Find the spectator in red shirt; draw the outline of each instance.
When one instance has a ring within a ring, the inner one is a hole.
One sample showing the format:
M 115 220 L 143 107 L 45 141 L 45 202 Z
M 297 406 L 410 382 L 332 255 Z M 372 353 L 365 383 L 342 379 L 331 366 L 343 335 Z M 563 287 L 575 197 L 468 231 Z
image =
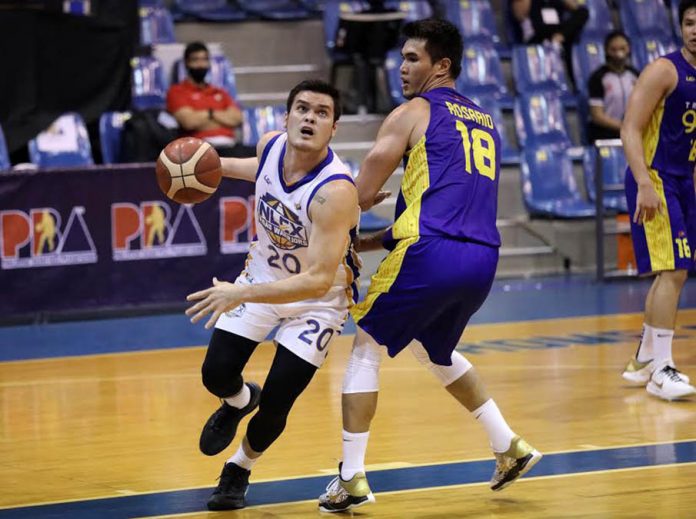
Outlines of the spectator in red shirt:
M 255 154 L 255 150 L 237 143 L 235 130 L 242 122 L 242 112 L 227 91 L 222 88 L 206 83 L 205 79 L 210 67 L 209 52 L 205 44 L 198 42 L 189 43 L 184 52 L 184 61 L 187 72 L 187 79 L 171 86 L 167 94 L 167 110 L 175 117 L 185 136 L 193 136 L 207 141 L 214 146 L 221 156 L 247 156 Z

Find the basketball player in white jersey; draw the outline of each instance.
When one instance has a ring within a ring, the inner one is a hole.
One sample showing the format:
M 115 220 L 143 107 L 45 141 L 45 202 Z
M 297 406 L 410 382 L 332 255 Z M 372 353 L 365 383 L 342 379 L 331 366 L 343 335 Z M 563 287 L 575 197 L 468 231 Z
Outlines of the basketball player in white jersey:
M 223 176 L 255 182 L 257 239 L 251 245 L 245 269 L 233 283 L 213 279 L 213 286 L 188 296 L 188 301 L 197 301 L 186 312 L 194 323 L 211 313 L 205 328 L 215 326 L 202 369 L 203 382 L 207 389 L 222 400 L 222 405 L 208 420 L 201 433 L 200 448 L 204 454 L 214 455 L 225 449 L 234 437 L 241 418 L 259 408 L 248 424 L 246 434 L 238 450 L 225 464 L 217 487 L 208 502 L 209 510 L 243 509 L 251 468 L 261 455 L 282 433 L 291 407 L 323 362 L 333 339 L 341 333 L 349 308 L 357 298 L 358 256 L 353 252 L 352 241 L 359 216 L 357 192 L 348 169 L 329 148 L 341 110 L 338 91 L 327 83 L 312 80 L 300 83 L 290 92 L 287 102 L 286 133 L 272 132 L 263 136 L 257 147 L 257 157 L 244 159 L 222 158 Z M 276 327 L 276 353 L 263 389 L 252 382 L 243 383 L 242 370 L 256 347 Z

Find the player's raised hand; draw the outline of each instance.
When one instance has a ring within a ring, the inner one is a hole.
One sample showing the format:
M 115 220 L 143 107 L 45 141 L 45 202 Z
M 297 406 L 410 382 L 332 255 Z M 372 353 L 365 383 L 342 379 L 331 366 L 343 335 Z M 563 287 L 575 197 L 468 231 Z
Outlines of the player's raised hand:
M 240 289 L 237 285 L 228 282 L 220 281 L 215 277 L 213 279 L 213 286 L 207 289 L 190 294 L 186 297 L 187 301 L 199 301 L 197 303 L 188 308 L 185 312 L 187 316 L 191 317 L 191 322 L 196 323 L 211 312 L 213 314 L 205 325 L 206 330 L 212 328 L 220 316 L 225 312 L 235 308 L 242 303 Z
M 638 189 L 636 203 L 636 210 L 633 216 L 633 221 L 639 225 L 652 220 L 658 212 L 662 211 L 662 204 L 660 199 L 651 183 L 647 184 L 638 184 Z

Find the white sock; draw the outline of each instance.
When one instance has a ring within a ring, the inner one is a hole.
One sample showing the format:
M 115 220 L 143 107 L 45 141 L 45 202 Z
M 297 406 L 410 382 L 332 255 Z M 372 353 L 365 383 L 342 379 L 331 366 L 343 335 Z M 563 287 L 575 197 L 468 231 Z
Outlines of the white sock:
M 352 479 L 356 473 L 365 471 L 365 457 L 369 435 L 369 431 L 361 433 L 353 433 L 343 430 L 343 439 L 342 443 L 343 449 L 343 459 L 341 469 L 341 478 L 346 481 Z
M 655 366 L 667 364 L 674 367 L 674 363 L 672 357 L 672 341 L 674 333 L 674 330 L 656 328 L 652 328 L 652 340 Z
M 243 388 L 235 395 L 223 399 L 226 403 L 232 407 L 240 409 L 244 407 L 249 403 L 250 399 L 250 391 L 249 387 L 245 384 L 243 384 Z
M 507 451 L 511 445 L 511 441 L 515 435 L 506 422 L 494 400 L 491 398 L 478 408 L 472 412 L 473 417 L 482 424 L 488 435 L 490 444 L 494 452 L 502 453 Z
M 253 458 L 249 458 L 246 454 L 241 444 L 238 449 L 233 456 L 228 459 L 226 463 L 234 463 L 239 466 L 245 469 L 250 471 L 255 463 L 261 457 Z
M 646 362 L 653 359 L 654 355 L 653 344 L 653 335 L 652 335 L 654 328 L 644 323 L 639 346 L 636 355 L 636 359 L 640 362 Z

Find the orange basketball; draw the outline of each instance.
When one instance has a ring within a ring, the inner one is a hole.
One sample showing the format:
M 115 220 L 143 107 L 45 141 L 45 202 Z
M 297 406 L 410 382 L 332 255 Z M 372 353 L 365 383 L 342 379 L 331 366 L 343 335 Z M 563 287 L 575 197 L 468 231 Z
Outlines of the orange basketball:
M 193 204 L 206 200 L 215 192 L 220 182 L 222 174 L 220 159 L 216 151 L 209 143 L 193 137 L 183 137 L 175 140 L 168 144 L 160 154 L 156 164 L 156 175 L 158 184 L 163 193 L 169 198 L 179 203 Z

